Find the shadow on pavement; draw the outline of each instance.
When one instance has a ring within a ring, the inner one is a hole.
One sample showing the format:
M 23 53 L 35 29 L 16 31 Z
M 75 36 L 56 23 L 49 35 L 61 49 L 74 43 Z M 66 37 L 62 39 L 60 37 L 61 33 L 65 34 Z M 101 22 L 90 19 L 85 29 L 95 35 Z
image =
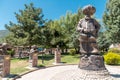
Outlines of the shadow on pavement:
M 116 78 L 120 78 L 120 74 L 111 74 L 111 76 Z

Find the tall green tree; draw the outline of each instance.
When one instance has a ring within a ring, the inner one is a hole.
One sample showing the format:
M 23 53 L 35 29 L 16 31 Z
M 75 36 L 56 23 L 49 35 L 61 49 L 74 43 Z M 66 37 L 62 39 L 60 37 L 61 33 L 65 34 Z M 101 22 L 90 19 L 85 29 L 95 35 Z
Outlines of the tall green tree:
M 99 37 L 97 39 L 98 45 L 101 52 L 103 53 L 107 52 L 111 43 L 111 40 L 107 38 L 109 37 L 105 35 L 108 34 L 106 30 L 105 32 L 101 32 L 99 33 Z
M 60 24 L 59 20 L 55 20 L 53 21 L 49 24 L 49 28 L 51 29 L 49 29 L 51 33 L 52 38 L 50 44 L 54 47 L 58 46 L 57 45 L 61 46 L 61 43 L 64 38 L 63 36 L 64 36 L 63 32 L 63 28 L 60 26 L 63 24 Z
M 43 16 L 42 10 L 43 9 L 34 7 L 33 3 L 31 3 L 28 5 L 25 4 L 25 9 L 23 10 L 19 10 L 19 13 L 15 13 L 16 19 L 17 19 L 17 23 L 10 22 L 8 26 L 6 23 L 5 27 L 13 34 L 14 39 L 21 40 L 19 39 L 24 39 L 24 41 L 25 39 L 24 44 L 27 45 L 39 44 L 43 42 L 40 40 L 44 40 L 41 38 L 43 38 L 42 36 L 41 29 L 43 28 L 45 21 L 43 18 L 44 14 Z
M 42 44 L 43 47 L 48 48 L 52 47 L 51 42 L 51 41 L 53 37 L 53 36 L 50 29 L 50 24 L 54 23 L 53 22 L 52 20 L 48 20 L 50 21 L 46 22 L 44 27 L 43 27 L 41 31 L 43 36 L 43 38 L 41 39 L 43 39 L 41 44 Z
M 80 7 L 77 12 L 77 14 L 76 12 L 73 16 L 73 21 L 74 19 L 73 23 L 74 25 L 73 26 L 75 27 L 71 36 L 71 41 L 69 42 L 71 42 L 73 47 L 78 50 L 79 50 L 79 39 L 78 41 L 80 33 L 78 32 L 76 32 L 76 28 L 80 19 L 82 19 L 84 16 L 82 12 L 82 9 Z M 76 52 L 77 52 L 77 51 L 76 50 Z
M 71 36 L 75 30 L 74 22 L 72 21 L 74 21 L 73 18 L 73 14 L 71 12 L 67 12 L 66 15 L 61 17 L 60 20 L 60 21 L 62 25 L 61 26 L 64 30 L 63 29 L 64 39 L 64 44 L 65 42 L 66 46 L 69 46 L 70 41 L 71 39 L 70 40 Z
M 75 43 L 73 42 L 77 40 L 74 40 L 73 36 L 74 37 L 77 35 L 79 35 L 77 34 L 76 33 L 76 27 L 80 19 L 83 18 L 82 10 L 80 7 L 77 12 L 77 13 L 72 14 L 71 12 L 67 12 L 66 15 L 60 18 L 60 21 L 62 25 L 61 24 L 62 28 L 64 28 L 63 32 L 65 37 L 64 40 L 64 41 L 69 48 L 70 46 L 73 47 L 75 47 L 71 45 L 72 42 Z M 75 32 L 76 35 L 73 35 Z M 76 38 L 75 37 L 75 39 L 76 39 Z
M 78 13 L 75 13 L 67 12 L 65 16 L 63 16 L 58 20 L 60 28 L 61 28 L 60 33 L 62 33 L 60 44 L 62 45 L 62 49 L 66 48 L 67 51 L 67 48 L 73 47 L 72 48 L 74 47 L 77 51 L 79 48 L 79 43 L 78 39 L 79 33 L 76 32 L 76 28 L 78 23 L 81 18 L 83 18 L 82 10 L 80 7 L 77 12 Z
M 83 16 L 81 8 L 79 9 L 78 9 L 77 13 L 74 13 L 74 14 L 70 12 L 67 12 L 66 15 L 61 17 L 60 19 L 52 21 L 51 19 L 48 23 L 47 22 L 44 28 L 43 27 L 43 31 L 45 36 L 45 41 L 44 39 L 45 43 L 43 44 L 46 44 L 46 47 L 49 43 L 49 46 L 54 47 L 56 47 L 58 44 L 63 50 L 63 48 L 72 47 L 76 47 L 76 46 L 78 42 L 79 41 L 75 39 L 79 39 L 75 36 L 78 35 L 76 36 L 80 35 L 76 33 L 76 27 L 79 21 Z M 77 42 L 77 43 L 74 42 L 78 41 Z M 73 38 L 74 37 L 76 38 Z
M 107 30 L 107 34 L 106 35 L 111 42 L 111 44 L 114 43 L 120 43 L 120 0 L 108 0 L 106 5 L 106 9 L 105 12 L 103 16 L 103 20 L 104 24 L 105 25 Z
M 56 47 L 58 44 L 60 47 L 60 43 L 63 38 L 62 36 L 63 36 L 62 32 L 63 30 L 60 23 L 59 24 L 59 20 L 55 20 L 53 21 L 51 20 L 46 23 L 45 24 L 44 29 L 43 27 L 42 32 L 44 36 L 44 43 L 43 41 L 44 46 L 49 47 Z

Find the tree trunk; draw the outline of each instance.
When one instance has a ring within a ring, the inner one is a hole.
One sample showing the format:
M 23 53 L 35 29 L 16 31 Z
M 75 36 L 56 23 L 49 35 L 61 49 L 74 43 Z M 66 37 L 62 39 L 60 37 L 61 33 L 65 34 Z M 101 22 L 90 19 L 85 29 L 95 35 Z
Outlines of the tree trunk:
M 68 53 L 68 50 L 66 46 L 65 51 L 65 53 Z
M 60 49 L 62 50 L 62 53 L 64 53 L 64 48 Z

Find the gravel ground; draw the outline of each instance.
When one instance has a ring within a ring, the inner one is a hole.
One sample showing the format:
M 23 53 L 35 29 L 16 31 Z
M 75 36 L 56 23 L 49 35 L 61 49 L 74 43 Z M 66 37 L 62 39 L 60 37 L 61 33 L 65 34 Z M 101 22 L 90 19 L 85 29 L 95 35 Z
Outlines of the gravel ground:
M 78 68 L 77 65 L 68 65 L 66 66 L 59 66 L 47 68 L 38 70 L 27 74 L 16 80 L 49 80 L 57 74 L 65 71 L 74 69 Z M 119 80 L 120 80 L 120 67 L 118 66 L 109 66 L 107 65 L 106 67 L 112 76 L 118 79 Z
M 43 69 L 40 69 L 36 71 L 29 73 L 25 75 L 21 76 L 22 77 L 15 80 L 49 80 L 55 76 L 57 74 L 67 71 L 75 69 L 79 68 L 78 67 L 77 65 L 68 65 L 64 66 L 59 66 L 51 67 Z M 116 78 L 116 80 L 120 80 L 120 66 L 110 66 L 106 65 L 106 67 L 112 76 Z M 3 80 L 5 80 L 4 78 Z

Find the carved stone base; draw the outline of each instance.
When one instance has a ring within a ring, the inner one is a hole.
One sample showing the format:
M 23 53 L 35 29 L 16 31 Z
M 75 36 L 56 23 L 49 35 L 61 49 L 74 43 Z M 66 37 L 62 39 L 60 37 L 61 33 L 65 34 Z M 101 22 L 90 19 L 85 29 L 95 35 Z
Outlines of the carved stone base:
M 89 70 L 85 70 L 77 68 L 78 69 L 69 70 L 59 73 L 53 76 L 50 80 L 116 80 L 118 79 L 111 77 L 113 76 L 110 76 L 108 71 L 106 70 L 95 71 Z
M 104 60 L 103 56 L 97 55 L 91 55 L 87 56 L 85 55 L 81 57 L 80 60 L 79 66 L 78 66 L 79 68 L 71 70 L 68 70 L 57 74 L 50 79 L 51 80 L 117 80 L 117 79 L 112 77 L 109 73 L 107 69 L 106 69 L 104 64 Z
M 86 55 L 80 58 L 80 62 L 78 67 L 81 69 L 88 70 L 98 71 L 99 70 L 106 70 L 104 63 L 104 59 L 103 56 L 98 55 L 94 55 L 86 56 Z

